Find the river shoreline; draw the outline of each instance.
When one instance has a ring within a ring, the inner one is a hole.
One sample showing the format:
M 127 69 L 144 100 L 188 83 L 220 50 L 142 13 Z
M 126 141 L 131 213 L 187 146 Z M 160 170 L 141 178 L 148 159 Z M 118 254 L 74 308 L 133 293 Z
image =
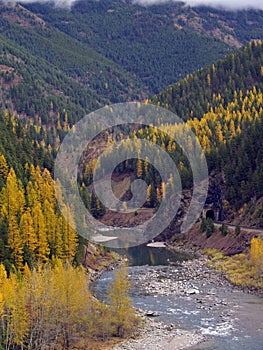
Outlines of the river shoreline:
M 188 329 L 184 329 L 177 325 L 172 324 L 168 325 L 157 320 L 154 316 L 159 316 L 151 311 L 146 312 L 138 309 L 138 313 L 145 325 L 139 330 L 137 335 L 132 339 L 125 340 L 121 343 L 110 348 L 113 350 L 174 350 L 194 349 L 196 345 L 207 342 L 207 337 L 200 333 Z M 231 289 L 231 284 L 220 275 L 207 266 L 208 258 L 204 256 L 201 256 L 192 260 L 185 261 L 181 264 L 182 268 L 179 280 L 172 283 L 172 279 L 167 278 L 164 280 L 160 280 L 158 275 L 150 271 L 147 278 L 142 280 L 136 280 L 141 287 L 147 294 L 152 295 L 158 292 L 159 295 L 177 295 L 178 297 L 190 295 L 198 297 L 199 291 L 193 285 L 191 281 L 197 279 L 209 279 L 213 278 L 215 281 L 215 285 L 226 285 Z M 211 290 L 209 302 L 202 302 L 201 299 L 197 302 L 197 307 L 209 308 L 212 304 L 214 308 L 216 303 L 220 304 L 221 300 L 215 301 L 214 292 Z
M 168 326 L 151 318 L 145 318 L 141 309 L 139 313 L 144 320 L 144 326 L 139 332 L 136 337 L 126 340 L 110 348 L 112 350 L 182 350 L 186 349 L 190 350 L 194 350 L 194 346 L 207 341 L 206 337 L 200 334 L 184 329 L 177 328 L 172 325 Z
M 152 271 L 149 272 L 145 279 L 138 278 L 137 284 L 149 295 L 153 295 L 157 293 L 164 296 L 171 295 L 178 297 L 189 296 L 196 298 L 196 308 L 206 310 L 218 308 L 222 306 L 227 310 L 232 308 L 228 304 L 227 300 L 222 300 L 216 296 L 216 287 L 226 288 L 232 292 L 237 291 L 259 295 L 258 292 L 237 286 L 228 281 L 225 275 L 209 265 L 209 258 L 200 251 L 193 251 L 188 248 L 177 247 L 168 245 L 166 249 L 171 249 L 174 251 L 183 251 L 194 255 L 193 259 L 182 262 L 177 276 L 173 276 L 170 278 L 166 276 L 163 280 Z M 198 344 L 198 348 L 211 340 L 204 335 L 193 330 L 180 327 L 180 325 L 168 325 L 151 316 L 147 316 L 147 312 L 139 310 L 139 314 L 144 322 L 144 326 L 140 329 L 134 338 L 126 340 L 112 347 L 112 350 L 169 350 L 194 350 Z M 211 290 L 205 298 L 200 294 L 202 294 L 196 286 L 195 281 L 202 281 L 202 285 L 206 285 L 207 283 L 211 283 L 215 286 L 215 290 Z M 230 322 L 231 312 L 227 312 L 219 316 L 225 323 Z
M 222 272 L 216 270 L 212 263 L 210 258 L 207 257 L 204 252 L 201 248 L 193 250 L 192 248 L 181 246 L 183 245 L 174 244 L 172 245 L 167 243 L 166 248 L 176 252 L 182 252 L 192 254 L 197 258 L 199 258 L 206 257 L 207 259 L 207 266 L 215 272 L 216 274 L 220 275 L 222 279 L 226 280 L 232 287 L 245 293 L 251 294 L 259 297 L 263 297 L 263 289 L 253 287 L 249 287 L 240 285 L 237 285 L 233 283 L 228 279 L 226 274 Z

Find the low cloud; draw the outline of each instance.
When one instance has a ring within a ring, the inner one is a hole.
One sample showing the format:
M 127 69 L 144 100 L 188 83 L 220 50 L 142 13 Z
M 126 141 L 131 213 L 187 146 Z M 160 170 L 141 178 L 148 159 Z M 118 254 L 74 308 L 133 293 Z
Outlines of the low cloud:
M 194 7 L 201 6 L 201 5 L 216 8 L 222 8 L 230 10 L 235 10 L 254 9 L 263 10 L 263 1 L 261 0 L 184 0 L 183 2 L 187 5 Z M 135 0 L 135 2 L 139 4 L 146 5 L 159 4 L 169 2 L 169 0 Z M 177 2 L 181 2 L 183 1 L 177 0 L 173 0 L 172 1 Z
M 178 0 L 134 0 L 134 3 L 145 5 L 149 5 L 166 3 L 170 1 L 177 2 L 183 2 L 187 5 L 192 7 L 203 6 L 207 6 L 215 8 L 222 8 L 230 10 L 237 10 L 252 9 L 263 10 L 263 0 L 182 0 L 184 1 Z M 42 3 L 52 3 L 58 7 L 67 7 L 69 8 L 75 3 L 80 0 L 18 0 L 16 1 L 25 4 L 37 2 Z M 1 0 L 3 1 L 7 1 L 11 2 L 16 0 Z M 86 0 L 84 1 L 90 1 Z
M 42 3 L 52 3 L 57 7 L 65 7 L 70 8 L 74 3 L 78 1 L 79 0 L 18 0 L 16 1 L 22 4 L 37 3 L 35 2 Z

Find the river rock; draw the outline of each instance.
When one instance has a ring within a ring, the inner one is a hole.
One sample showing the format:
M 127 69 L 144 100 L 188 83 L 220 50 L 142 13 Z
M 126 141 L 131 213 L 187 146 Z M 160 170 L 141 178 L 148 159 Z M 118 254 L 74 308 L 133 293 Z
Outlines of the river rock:
M 149 311 L 146 312 L 145 316 L 150 317 L 158 317 L 159 316 L 158 312 L 149 310 Z
M 190 295 L 199 294 L 199 290 L 197 289 L 188 289 L 186 292 L 187 295 Z

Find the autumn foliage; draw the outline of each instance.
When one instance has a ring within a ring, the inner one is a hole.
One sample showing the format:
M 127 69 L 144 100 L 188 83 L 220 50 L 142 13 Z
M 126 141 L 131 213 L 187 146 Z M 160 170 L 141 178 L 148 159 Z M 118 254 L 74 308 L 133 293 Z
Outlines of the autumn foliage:
M 240 286 L 259 289 L 263 289 L 263 240 L 259 237 L 254 237 L 251 241 L 250 248 L 248 253 L 237 254 L 233 256 L 229 257 L 225 256 L 220 252 L 215 251 L 211 251 L 207 252 L 212 258 L 213 263 L 217 269 L 224 272 L 229 280 L 233 283 Z
M 10 273 L 8 278 L 4 265 L 0 264 L 0 349 L 26 349 L 30 350 L 37 349 L 51 349 L 55 350 L 70 349 L 92 349 L 97 340 L 106 340 L 113 336 L 123 337 L 131 334 L 137 322 L 133 309 L 130 304 L 130 300 L 127 295 L 128 287 L 127 271 L 119 270 L 116 274 L 116 279 L 112 283 L 109 291 L 110 301 L 109 305 L 99 301 L 92 296 L 88 287 L 88 280 L 85 269 L 81 267 L 75 268 L 69 263 L 64 263 L 58 259 L 53 259 L 50 263 L 30 271 L 26 264 L 23 275 L 17 270 Z
M 253 266 L 255 270 L 255 274 L 263 276 L 263 240 L 260 238 L 253 238 L 251 241 L 250 255 L 250 259 Z
M 0 209 L 1 245 L 8 247 L 0 253 L 0 258 L 9 272 L 12 265 L 21 270 L 26 262 L 32 268 L 35 264 L 44 263 L 53 257 L 65 260 L 73 261 L 75 256 L 78 244 L 77 234 L 61 214 L 57 207 L 55 195 L 54 182 L 48 169 L 41 171 L 39 167 L 30 166 L 26 164 L 25 171 L 27 177 L 24 184 L 17 176 L 12 167 L 9 171 L 3 156 L 0 160 L 2 164 L 2 170 L 6 177 L 6 182 L 0 192 Z M 70 208 L 67 209 L 70 214 Z

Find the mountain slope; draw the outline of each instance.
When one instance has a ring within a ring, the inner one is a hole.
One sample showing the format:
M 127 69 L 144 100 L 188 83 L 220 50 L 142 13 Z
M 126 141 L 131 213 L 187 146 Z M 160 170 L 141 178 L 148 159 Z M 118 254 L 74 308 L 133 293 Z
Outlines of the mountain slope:
M 85 113 L 85 108 L 98 108 L 99 102 L 103 103 L 103 98 L 98 96 L 92 90 L 82 86 L 76 81 L 42 59 L 34 57 L 24 50 L 14 46 L 11 41 L 0 35 L 0 47 L 3 55 L 0 57 L 1 95 L 2 106 L 16 112 L 21 115 L 27 116 L 33 118 L 36 123 L 40 116 L 43 123 L 49 123 L 49 118 L 50 104 L 53 103 L 53 110 L 58 113 L 64 108 L 68 109 L 72 122 L 72 117 L 81 116 L 81 113 Z M 81 101 L 82 105 L 77 102 Z
M 218 101 L 222 102 L 221 97 L 224 99 L 224 106 L 234 100 L 235 91 L 241 91 L 245 93 L 247 89 L 251 89 L 254 85 L 263 89 L 263 53 L 261 41 L 255 41 L 233 54 L 193 74 L 189 75 L 184 79 L 175 84 L 168 87 L 161 93 L 150 100 L 153 103 L 159 104 L 171 110 L 176 113 L 184 120 L 195 117 L 200 118 L 213 107 L 218 106 Z
M 197 33 L 191 28 L 176 29 L 172 17 L 166 14 L 166 7 L 158 7 L 158 12 L 155 7 L 145 7 L 137 5 L 130 1 L 103 0 L 97 1 L 87 1 L 81 0 L 74 5 L 70 11 L 44 4 L 31 4 L 25 6 L 53 26 L 91 47 L 116 63 L 132 74 L 136 74 L 137 78 L 145 84 L 154 93 L 161 91 L 164 87 L 178 80 L 193 71 L 208 64 L 230 52 L 231 48 L 225 43 L 204 33 Z
M 19 5 L 12 7 L 0 4 L 0 42 L 1 48 L 0 63 L 2 67 L 1 72 L 5 77 L 2 89 L 2 102 L 9 102 L 9 107 L 21 114 L 32 116 L 40 114 L 44 122 L 48 121 L 50 101 L 53 102 L 55 110 L 61 111 L 66 107 L 70 116 L 70 121 L 75 120 L 86 113 L 108 103 L 141 98 L 147 93 L 147 88 L 130 74 L 86 45 L 79 42 L 56 29 L 51 27 L 38 17 Z M 28 98 L 24 98 L 26 94 Z
M 88 112 L 109 103 L 139 99 L 144 99 L 153 92 L 157 92 L 191 72 L 216 60 L 250 39 L 261 35 L 263 20 L 262 11 L 242 11 L 235 14 L 204 8 L 188 8 L 179 3 L 171 3 L 146 7 L 137 5 L 130 1 L 118 1 L 112 0 L 88 1 L 80 0 L 69 10 L 54 7 L 50 4 L 33 4 L 9 6 L 0 3 L 0 38 L 2 54 L 0 58 L 2 81 L 2 102 L 21 115 L 26 115 L 36 119 L 40 116 L 44 124 L 50 123 L 51 114 L 61 113 L 65 108 L 68 113 L 70 124 Z M 29 99 L 25 98 L 26 90 L 30 90 Z M 201 105 L 200 114 L 206 111 Z M 54 111 L 49 111 L 52 102 Z M 226 39 L 231 34 L 232 40 Z
M 254 224 L 263 227 L 263 212 L 262 207 L 263 185 L 262 178 L 263 170 L 262 166 L 263 162 L 263 93 L 263 41 L 257 41 L 250 44 L 235 54 L 229 56 L 213 65 L 191 75 L 174 85 L 168 88 L 162 93 L 154 97 L 150 102 L 163 106 L 175 112 L 186 120 L 188 124 L 196 134 L 205 152 L 210 174 L 216 175 L 220 180 L 216 182 L 222 189 L 224 200 L 221 204 L 226 218 L 233 219 L 240 208 L 248 206 L 249 210 L 246 210 L 246 214 L 251 216 L 250 224 Z
M 252 40 L 262 39 L 263 33 L 263 11 L 255 10 L 243 10 L 229 11 L 222 9 L 217 9 L 203 6 L 195 7 L 185 7 L 179 4 L 176 9 L 171 3 L 164 6 L 167 15 L 172 17 L 175 25 L 178 28 L 185 28 L 185 27 L 193 29 L 199 33 L 202 33 L 219 39 L 230 45 L 238 48 Z M 158 10 L 161 7 L 157 6 Z
M 130 1 L 118 1 L 112 0 L 88 1 L 80 0 L 69 10 L 57 8 L 50 4 L 34 4 L 7 6 L 0 2 L 0 40 L 3 53 L 0 57 L 2 81 L 2 102 L 18 114 L 31 117 L 36 120 L 40 117 L 43 124 L 55 121 L 57 113 L 67 110 L 70 125 L 86 113 L 108 103 L 144 99 L 153 93 L 159 91 L 190 73 L 220 58 L 256 35 L 261 35 L 261 28 L 263 21 L 262 12 L 242 12 L 237 20 L 227 12 L 202 8 L 194 9 L 185 7 L 178 3 L 145 7 L 137 5 Z M 245 36 L 245 20 L 238 20 L 244 17 L 250 24 Z M 225 39 L 231 31 L 233 38 L 232 43 Z M 202 26 L 193 26 L 191 21 L 202 22 Z M 255 18 L 251 24 L 252 13 Z M 221 34 L 216 36 L 217 28 Z M 210 18 L 216 18 L 213 24 Z M 54 110 L 49 110 L 52 103 Z M 31 91 L 26 99 L 27 91 Z M 207 30 L 212 26 L 214 30 Z

